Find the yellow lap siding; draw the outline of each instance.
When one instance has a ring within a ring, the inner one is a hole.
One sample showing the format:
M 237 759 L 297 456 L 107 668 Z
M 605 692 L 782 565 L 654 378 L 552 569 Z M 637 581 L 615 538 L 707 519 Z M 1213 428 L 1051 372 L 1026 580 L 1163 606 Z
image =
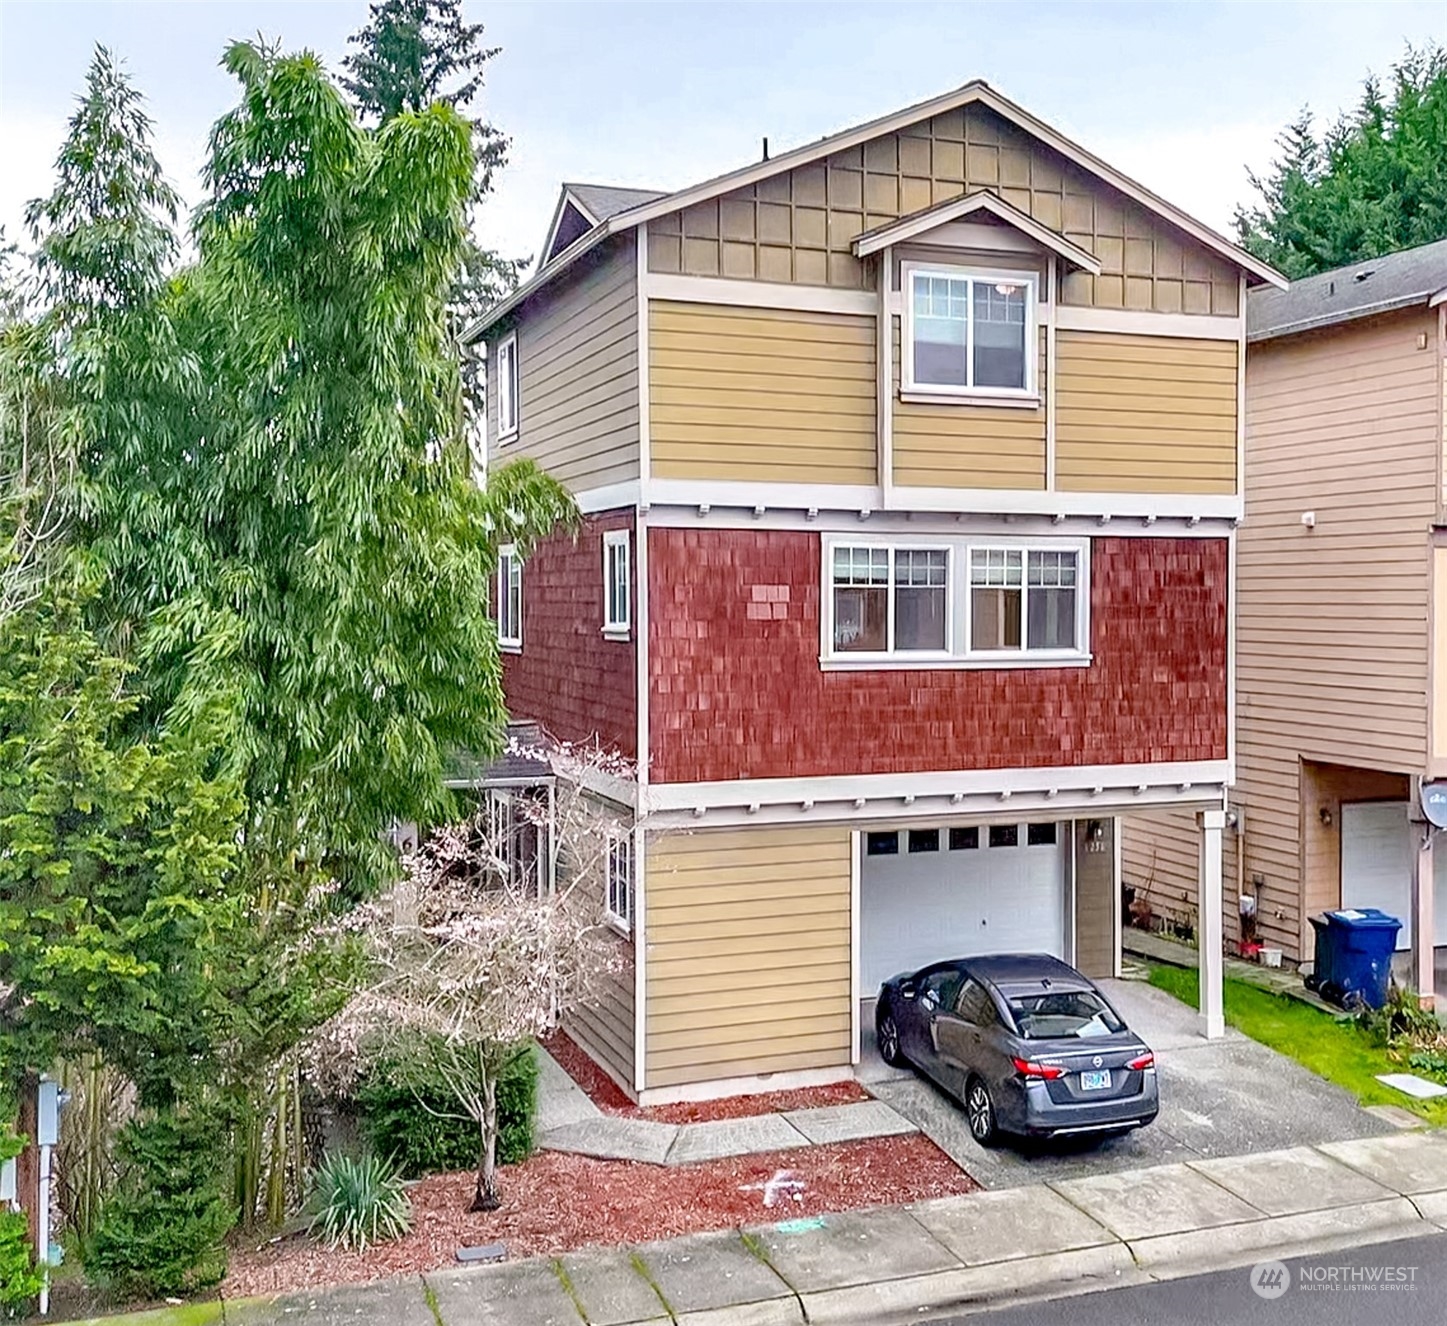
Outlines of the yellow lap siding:
M 1056 397 L 1056 485 L 1065 491 L 1187 492 L 1225 494 L 1237 492 L 1238 345 L 1229 341 L 1061 330 L 1057 336 Z
M 649 335 L 650 450 L 652 473 L 659 478 L 872 484 L 876 482 L 875 320 L 867 316 L 651 301 Z
M 646 877 L 646 1087 L 652 1089 L 740 1076 L 847 1065 L 851 1059 L 851 834 L 844 828 L 717 830 L 649 838 Z

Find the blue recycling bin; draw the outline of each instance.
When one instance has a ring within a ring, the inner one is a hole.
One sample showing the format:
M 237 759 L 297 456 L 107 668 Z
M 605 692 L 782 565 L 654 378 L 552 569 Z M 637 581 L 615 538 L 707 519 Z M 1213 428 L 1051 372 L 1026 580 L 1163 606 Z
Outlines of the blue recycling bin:
M 1330 1001 L 1344 1007 L 1353 1007 L 1362 1004 L 1375 1008 L 1381 1008 L 1387 999 L 1391 962 L 1402 921 L 1376 908 L 1340 909 L 1309 918 L 1315 932 L 1314 969 L 1306 984 Z

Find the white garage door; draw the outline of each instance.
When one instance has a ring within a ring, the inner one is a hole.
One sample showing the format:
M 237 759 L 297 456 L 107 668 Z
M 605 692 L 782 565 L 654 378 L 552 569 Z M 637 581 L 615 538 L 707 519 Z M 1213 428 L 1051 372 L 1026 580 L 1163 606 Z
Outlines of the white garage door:
M 1065 823 L 945 827 L 865 834 L 861 862 L 860 897 L 861 989 L 868 996 L 889 976 L 943 959 L 993 952 L 1044 952 L 1065 958 Z
M 1341 809 L 1341 882 L 1343 907 L 1375 907 L 1401 919 L 1404 925 L 1397 938 L 1398 949 L 1411 947 L 1411 887 L 1418 830 L 1409 822 L 1407 802 L 1345 803 Z M 1434 852 L 1434 945 L 1447 945 L 1447 838 L 1439 837 Z

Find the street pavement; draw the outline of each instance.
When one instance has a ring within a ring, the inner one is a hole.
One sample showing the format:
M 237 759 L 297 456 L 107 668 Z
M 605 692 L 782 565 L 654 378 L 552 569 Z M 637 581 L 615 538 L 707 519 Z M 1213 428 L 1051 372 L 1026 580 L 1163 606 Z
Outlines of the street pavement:
M 1248 1267 L 942 1319 L 957 1326 L 1179 1326 L 1440 1326 L 1447 1318 L 1447 1235 L 1437 1235 L 1285 1261 L 1285 1275 L 1277 1279 L 1274 1266 L 1262 1272 Z M 1274 1297 L 1266 1297 L 1252 1288 L 1253 1272 L 1268 1293 L 1281 1289 Z

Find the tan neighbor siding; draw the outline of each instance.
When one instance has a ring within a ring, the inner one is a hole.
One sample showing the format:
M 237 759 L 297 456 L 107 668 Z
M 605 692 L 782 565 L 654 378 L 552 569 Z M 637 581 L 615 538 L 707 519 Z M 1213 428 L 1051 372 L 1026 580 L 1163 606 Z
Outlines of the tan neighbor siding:
M 496 345 L 510 333 L 507 326 L 490 335 L 487 390 L 489 454 L 495 464 L 526 455 L 576 492 L 638 479 L 639 471 L 637 260 L 633 234 L 627 234 L 580 260 L 576 267 L 522 307 L 510 327 L 517 332 L 520 393 L 519 432 L 515 439 L 499 444 L 497 422 Z
M 848 1065 L 851 1060 L 851 833 L 837 826 L 803 829 L 715 830 L 650 838 L 647 858 L 646 1085 L 648 1089 L 758 1074 Z
M 1114 835 L 1118 821 L 1108 818 L 1101 821 L 1104 833 L 1092 842 L 1089 832 L 1091 821 L 1079 820 L 1066 825 L 1073 830 L 1075 897 L 1074 917 L 1075 937 L 1074 965 L 1084 974 L 1093 978 L 1109 978 L 1115 976 L 1116 934 L 1115 865 Z
M 877 481 L 875 318 L 865 316 L 651 300 L 649 338 L 650 451 L 652 475 L 661 479 L 705 479 L 872 485 Z
M 1035 408 L 993 407 L 961 400 L 930 402 L 901 399 L 901 318 L 893 318 L 893 379 L 896 397 L 892 410 L 893 483 L 902 486 L 947 487 L 990 489 L 1043 490 L 1046 476 L 1046 411 L 1043 403 L 1047 380 L 1045 327 L 1039 329 L 1038 384 L 1043 404 Z
M 1410 311 L 1248 347 L 1246 517 L 1238 538 L 1238 697 L 1237 784 L 1231 798 L 1246 814 L 1244 885 L 1261 875 L 1261 938 L 1297 958 L 1310 958 L 1313 936 L 1306 916 L 1339 897 L 1339 866 L 1328 845 L 1303 862 L 1302 842 L 1318 845 L 1322 789 L 1314 764 L 1404 773 L 1423 769 L 1427 750 L 1429 528 L 1435 516 L 1440 417 L 1435 316 Z M 1162 856 L 1158 876 L 1171 895 L 1195 898 L 1195 872 Z M 1149 839 L 1128 821 L 1125 861 L 1144 861 Z M 1378 782 L 1365 778 L 1346 799 L 1361 799 Z M 1302 525 L 1305 512 L 1315 513 L 1315 528 Z
M 636 1095 L 634 1054 L 635 1022 L 634 974 L 630 960 L 625 970 L 608 980 L 597 1002 L 568 1014 L 564 1029 L 630 1094 Z M 620 939 L 619 944 L 632 949 Z
M 1237 344 L 1231 341 L 1061 330 L 1057 335 L 1056 398 L 1056 486 L 1067 491 L 1158 492 L 1230 494 L 1237 491 Z
M 852 240 L 863 231 L 969 192 L 987 189 L 1099 258 L 1103 274 L 1072 271 L 1062 284 L 1061 303 L 1098 307 L 1233 316 L 1240 310 L 1237 268 L 983 106 L 974 105 L 926 119 L 913 126 L 649 223 L 649 271 L 863 289 L 872 286 L 871 267 L 851 254 Z

